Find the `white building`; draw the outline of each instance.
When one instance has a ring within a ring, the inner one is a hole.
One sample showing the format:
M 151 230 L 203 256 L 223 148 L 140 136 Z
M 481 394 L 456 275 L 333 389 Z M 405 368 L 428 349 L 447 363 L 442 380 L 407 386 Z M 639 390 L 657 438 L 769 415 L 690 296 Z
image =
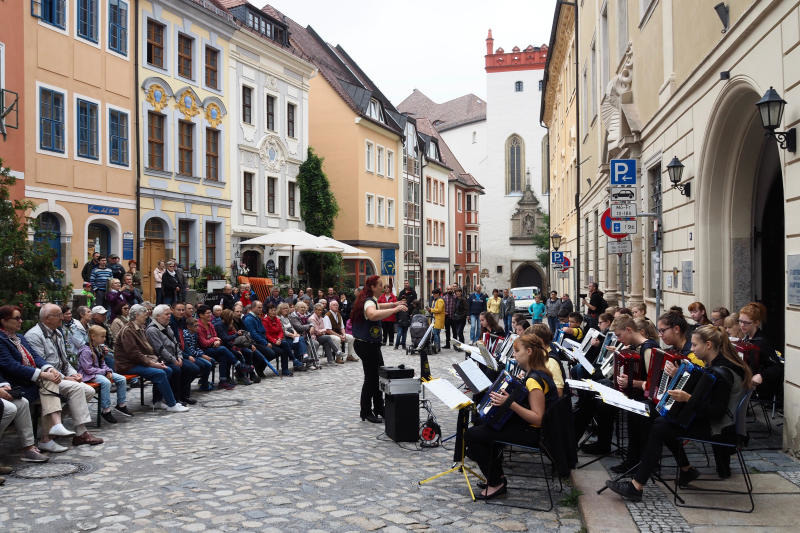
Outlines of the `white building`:
M 275 269 L 275 275 L 290 275 L 290 251 L 260 246 L 240 246 L 240 242 L 263 234 L 290 228 L 303 228 L 300 212 L 300 192 L 296 179 L 300 166 L 306 157 L 308 145 L 308 105 L 309 81 L 316 71 L 314 66 L 297 55 L 290 45 L 288 29 L 278 12 L 267 6 L 262 12 L 244 0 L 227 0 L 227 6 L 240 25 L 231 42 L 229 73 L 233 95 L 230 101 L 231 121 L 237 133 L 237 148 L 230 158 L 232 182 L 231 240 L 232 256 L 253 275 L 262 270 L 265 264 Z

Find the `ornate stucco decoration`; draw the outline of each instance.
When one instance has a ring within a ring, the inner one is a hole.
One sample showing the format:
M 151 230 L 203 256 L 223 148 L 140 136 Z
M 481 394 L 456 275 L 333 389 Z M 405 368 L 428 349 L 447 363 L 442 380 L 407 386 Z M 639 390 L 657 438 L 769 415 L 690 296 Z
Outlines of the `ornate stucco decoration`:
M 278 79 L 273 76 L 267 76 L 267 87 L 272 90 L 277 90 L 278 86 Z
M 603 123 L 607 133 L 607 141 L 611 146 L 618 141 L 622 136 L 621 128 L 622 122 L 622 102 L 623 96 L 630 92 L 632 83 L 633 68 L 632 47 L 630 43 L 626 50 L 621 69 L 609 82 L 606 88 L 604 96 L 601 103 L 601 115 Z
M 211 103 L 206 106 L 205 111 L 205 116 L 208 123 L 214 128 L 218 128 L 222 120 L 223 114 L 219 107 L 216 103 Z
M 197 100 L 192 92 L 188 88 L 179 94 L 176 98 L 176 106 L 186 119 L 191 119 L 200 113 L 200 109 L 198 105 Z
M 522 196 L 518 202 L 515 210 L 511 217 L 511 236 L 510 240 L 511 244 L 522 245 L 532 245 L 534 236 L 539 227 L 543 222 L 543 214 L 541 211 L 539 201 L 531 189 L 528 182 Z
M 152 84 L 146 93 L 145 99 L 153 108 L 157 112 L 161 112 L 164 107 L 166 107 L 168 101 L 167 94 L 164 88 L 157 84 Z
M 266 169 L 273 172 L 279 172 L 283 167 L 285 163 L 287 150 L 277 135 L 271 134 L 264 137 L 259 144 L 259 156 Z

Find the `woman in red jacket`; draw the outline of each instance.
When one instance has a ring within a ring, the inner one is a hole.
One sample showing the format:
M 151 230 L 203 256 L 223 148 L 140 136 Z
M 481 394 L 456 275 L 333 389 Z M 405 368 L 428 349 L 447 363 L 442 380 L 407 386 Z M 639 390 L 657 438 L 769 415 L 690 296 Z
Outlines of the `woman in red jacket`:
M 198 323 L 198 341 L 204 353 L 214 358 L 219 364 L 220 375 L 219 384 L 219 388 L 229 390 L 233 389 L 235 385 L 230 378 L 230 367 L 233 365 L 237 372 L 241 372 L 240 368 L 241 364 L 233 353 L 223 345 L 221 339 L 217 336 L 215 327 L 212 322 L 213 317 L 211 308 L 206 305 L 201 305 L 197 307 Z
M 396 320 L 396 314 L 392 314 L 382 320 L 382 332 L 383 330 L 382 344 L 392 346 L 394 343 L 394 331 Z M 387 285 L 378 300 L 378 304 L 392 303 L 397 302 L 397 299 L 391 290 L 391 286 Z
M 266 337 L 273 349 L 280 353 L 282 366 L 284 375 L 291 376 L 292 372 L 288 372 L 288 362 L 289 358 L 293 358 L 293 369 L 296 371 L 302 371 L 306 370 L 302 362 L 295 358 L 289 342 L 285 342 L 284 335 L 283 326 L 277 315 L 277 309 L 275 305 L 271 303 L 266 305 L 267 313 L 263 316 L 262 321 L 266 333 Z

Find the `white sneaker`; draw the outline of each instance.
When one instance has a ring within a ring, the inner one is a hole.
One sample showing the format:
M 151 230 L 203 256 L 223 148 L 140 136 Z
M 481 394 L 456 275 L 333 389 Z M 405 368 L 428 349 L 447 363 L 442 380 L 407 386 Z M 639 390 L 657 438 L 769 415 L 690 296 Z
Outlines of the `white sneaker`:
M 153 403 L 153 408 L 156 409 L 167 410 L 169 409 L 167 405 L 162 401 L 161 401 Z
M 52 436 L 61 437 L 74 436 L 76 432 L 68 430 L 62 423 L 60 423 L 53 426 L 49 431 L 49 435 Z
M 64 452 L 68 450 L 68 448 L 60 445 L 53 440 L 45 442 L 40 442 L 37 447 L 39 450 L 54 453 L 59 453 Z
M 167 412 L 184 412 L 189 411 L 188 407 L 184 406 L 180 403 L 176 403 L 176 404 L 170 407 L 166 407 Z

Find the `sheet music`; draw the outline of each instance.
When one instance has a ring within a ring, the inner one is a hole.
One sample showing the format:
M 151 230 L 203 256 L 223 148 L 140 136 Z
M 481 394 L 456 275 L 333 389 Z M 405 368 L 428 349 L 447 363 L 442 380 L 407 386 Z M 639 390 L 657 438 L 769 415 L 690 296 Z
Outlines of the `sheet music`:
M 498 370 L 499 368 L 496 361 L 492 355 L 488 352 L 483 344 L 479 342 L 478 346 L 472 346 L 456 341 L 454 343 L 455 347 L 464 351 L 469 354 L 472 359 L 494 370 Z
M 582 390 L 588 391 L 595 392 L 591 385 L 592 382 L 589 380 L 577 380 L 568 378 L 564 381 L 573 389 Z
M 650 417 L 649 406 L 645 403 L 630 399 L 623 393 L 617 390 L 594 381 L 586 380 L 581 381 L 569 379 L 565 381 L 571 386 L 583 390 L 589 390 L 599 394 L 604 403 L 644 416 Z
M 577 360 L 590 375 L 594 373 L 595 367 L 586 358 L 580 344 L 565 338 L 562 347 L 567 355 L 574 360 Z
M 476 344 L 484 360 L 484 364 L 488 367 L 496 371 L 500 369 L 494 357 L 486 348 L 484 344 L 480 340 Z
M 454 410 L 469 406 L 473 403 L 470 398 L 457 389 L 452 383 L 443 379 L 437 378 L 423 383 L 424 388 L 450 408 Z
M 492 382 L 488 379 L 475 362 L 471 359 L 467 359 L 457 364 L 453 365 L 459 375 L 473 392 L 482 392 L 491 386 Z

